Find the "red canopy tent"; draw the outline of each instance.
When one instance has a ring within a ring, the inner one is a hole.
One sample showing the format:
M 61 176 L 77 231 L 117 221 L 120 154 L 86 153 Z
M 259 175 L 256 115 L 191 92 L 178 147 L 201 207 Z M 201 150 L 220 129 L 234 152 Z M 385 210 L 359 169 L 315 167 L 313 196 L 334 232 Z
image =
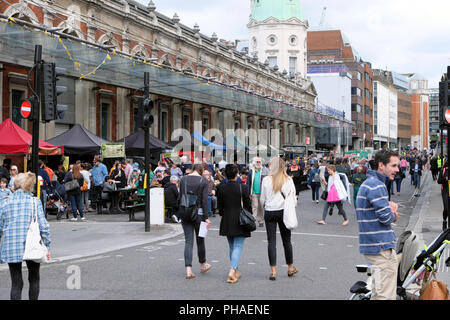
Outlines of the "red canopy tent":
M 0 135 L 1 139 L 0 144 L 0 154 L 31 154 L 32 150 L 32 135 L 24 130 L 8 118 L 0 124 Z M 41 140 L 39 140 L 39 155 L 63 155 L 63 146 L 56 146 Z

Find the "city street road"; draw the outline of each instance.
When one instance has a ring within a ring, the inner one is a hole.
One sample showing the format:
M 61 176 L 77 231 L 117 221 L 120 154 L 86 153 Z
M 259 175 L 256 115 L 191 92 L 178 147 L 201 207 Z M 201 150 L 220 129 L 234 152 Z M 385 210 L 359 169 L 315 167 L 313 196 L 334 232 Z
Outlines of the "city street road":
M 206 274 L 201 274 L 194 245 L 194 253 L 193 269 L 198 277 L 186 281 L 183 255 L 184 249 L 184 236 L 92 257 L 41 266 L 41 292 L 40 299 L 87 299 L 91 300 L 126 299 L 169 299 L 178 300 L 182 299 L 247 300 L 260 299 L 345 300 L 350 296 L 349 289 L 357 280 L 366 280 L 366 275 L 357 273 L 354 266 L 365 262 L 358 249 L 358 235 L 355 210 L 349 203 L 344 206 L 350 221 L 347 227 L 340 226 L 343 220 L 335 208 L 333 216 L 327 218 L 327 225 L 319 225 L 315 222 L 320 219 L 324 203 L 321 199 L 318 205 L 311 200 L 311 190 L 301 192 L 298 206 L 299 226 L 292 234 L 294 253 L 294 264 L 300 271 L 294 278 L 288 278 L 281 238 L 277 235 L 277 252 L 278 276 L 276 281 L 269 281 L 270 270 L 267 253 L 267 244 L 265 228 L 258 228 L 245 243 L 240 265 L 242 276 L 238 283 L 230 284 L 226 283 L 229 266 L 229 250 L 226 238 L 219 236 L 220 217 L 211 218 L 213 223 L 206 240 L 207 260 L 214 267 Z M 400 235 L 408 224 L 409 218 L 417 198 L 410 200 L 413 190 L 408 176 L 403 182 L 402 194 L 392 196 L 391 200 L 399 203 L 400 218 L 395 227 L 396 234 Z M 0 299 L 9 299 L 10 283 L 9 271 L 5 270 L 0 272 Z M 28 299 L 26 280 L 22 298 Z

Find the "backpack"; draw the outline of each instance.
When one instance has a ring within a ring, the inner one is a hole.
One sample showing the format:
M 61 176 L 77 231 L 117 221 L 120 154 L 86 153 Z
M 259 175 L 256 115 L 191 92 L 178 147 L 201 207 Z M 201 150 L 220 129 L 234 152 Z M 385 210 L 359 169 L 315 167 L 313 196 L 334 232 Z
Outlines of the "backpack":
M 316 172 L 313 177 L 312 180 L 313 183 L 320 183 L 321 181 L 320 177 L 320 173 L 318 172 Z
M 180 205 L 178 215 L 181 220 L 187 222 L 196 222 L 198 219 L 198 208 L 199 210 L 198 201 L 199 198 L 198 193 L 201 185 L 204 178 L 200 176 L 200 182 L 197 188 L 196 192 L 187 192 L 187 182 L 185 185 L 184 191 L 182 195 L 181 194 Z M 203 213 L 206 214 L 208 213 Z

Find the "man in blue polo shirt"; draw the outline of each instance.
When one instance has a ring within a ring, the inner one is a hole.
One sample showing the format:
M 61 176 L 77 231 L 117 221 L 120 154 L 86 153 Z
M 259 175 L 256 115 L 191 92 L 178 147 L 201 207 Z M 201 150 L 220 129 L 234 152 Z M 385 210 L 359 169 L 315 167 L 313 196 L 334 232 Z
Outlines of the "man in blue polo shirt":
M 396 174 L 399 170 L 399 155 L 395 152 L 388 150 L 382 150 L 377 153 L 374 160 L 374 166 L 377 170 L 369 170 L 367 173 L 367 178 L 361 186 L 358 193 L 356 201 L 356 213 L 358 221 L 359 235 L 360 253 L 364 255 L 371 267 L 374 283 L 371 300 L 396 300 L 397 278 L 398 263 L 395 249 L 397 240 L 391 225 L 398 220 L 398 205 L 393 202 L 389 201 L 389 196 L 386 184 L 387 180 L 394 180 Z

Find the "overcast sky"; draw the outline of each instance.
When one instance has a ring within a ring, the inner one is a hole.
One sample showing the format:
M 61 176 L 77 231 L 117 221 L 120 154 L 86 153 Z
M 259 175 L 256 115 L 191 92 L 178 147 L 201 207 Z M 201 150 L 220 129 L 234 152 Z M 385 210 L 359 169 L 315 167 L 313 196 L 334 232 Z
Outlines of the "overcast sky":
M 403 73 L 418 73 L 429 79 L 429 87 L 438 87 L 438 83 L 442 74 L 446 72 L 446 68 L 450 63 L 450 1 L 445 0 L 302 0 L 304 15 L 311 27 L 317 26 L 321 19 L 323 7 L 327 7 L 325 22 L 329 25 L 343 31 L 349 39 L 352 45 L 359 53 L 363 60 L 371 62 L 374 68 L 380 68 Z M 202 33 L 210 37 L 214 31 L 221 38 L 229 40 L 248 39 L 247 24 L 249 20 L 250 8 L 250 0 L 153 0 L 158 11 L 170 17 L 176 12 L 179 16 L 183 24 L 193 28 L 195 22 L 199 24 Z M 146 6 L 150 0 L 137 0 Z

